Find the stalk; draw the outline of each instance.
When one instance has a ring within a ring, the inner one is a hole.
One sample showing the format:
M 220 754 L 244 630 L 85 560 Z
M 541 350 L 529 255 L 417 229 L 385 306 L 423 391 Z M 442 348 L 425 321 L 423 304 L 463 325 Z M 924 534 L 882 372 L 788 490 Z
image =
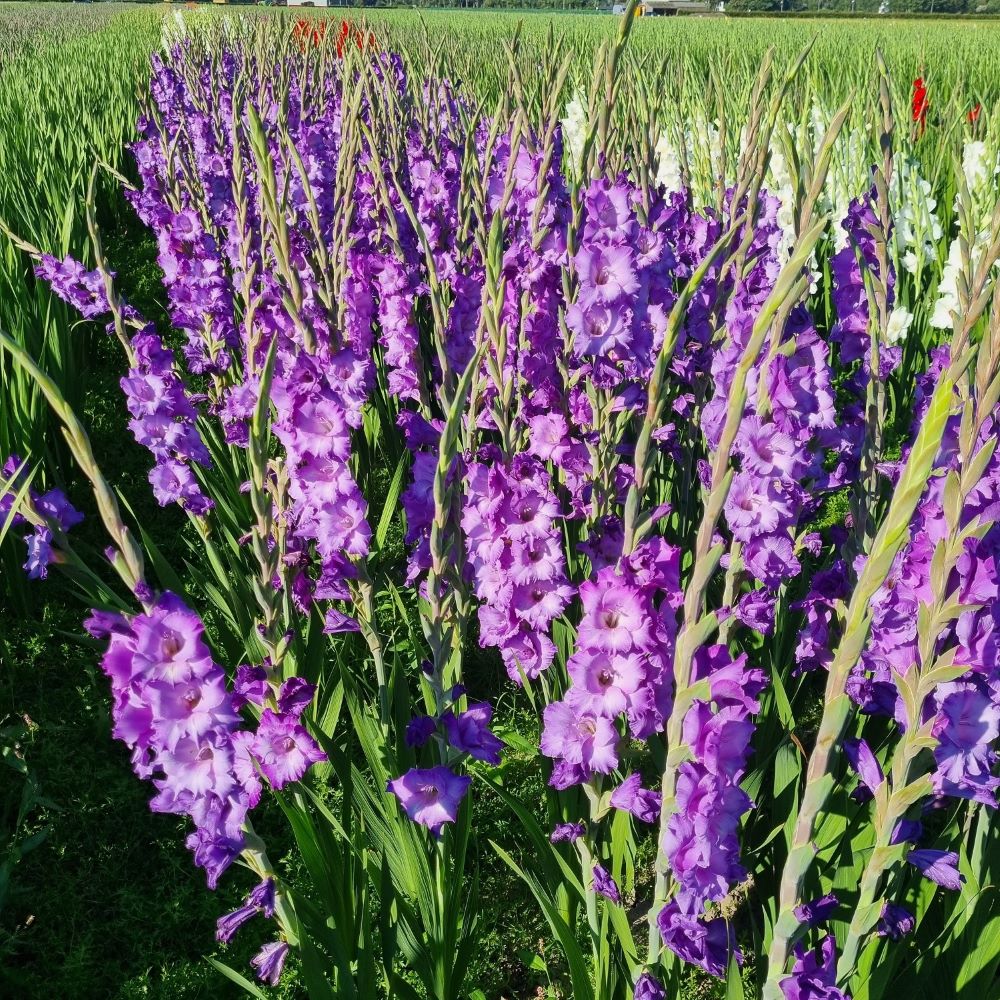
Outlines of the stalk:
M 812 839 L 817 821 L 835 784 L 830 768 L 834 747 L 839 743 L 851 711 L 851 702 L 844 687 L 863 650 L 871 625 L 870 602 L 887 577 L 897 554 L 908 539 L 910 521 L 931 473 L 949 415 L 955 384 L 971 358 L 963 351 L 939 378 L 925 419 L 847 609 L 842 636 L 830 667 L 824 698 L 825 706 L 815 745 L 808 762 L 803 799 L 794 830 L 790 852 L 783 869 L 779 892 L 779 911 L 768 959 L 768 976 L 764 989 L 764 1000 L 782 1000 L 779 982 L 800 925 L 794 913 L 816 852 Z
M 658 844 L 662 844 L 670 818 L 674 814 L 677 768 L 687 756 L 687 749 L 683 744 L 683 720 L 693 701 L 704 694 L 700 685 L 691 685 L 691 672 L 694 655 L 718 626 L 716 614 L 704 612 L 706 590 L 724 552 L 723 544 L 713 544 L 713 538 L 727 499 L 733 475 L 730 465 L 733 445 L 744 414 L 748 394 L 747 378 L 758 358 L 766 336 L 777 313 L 787 298 L 800 296 L 804 292 L 806 279 L 801 276 L 802 269 L 826 225 L 825 218 L 801 237 L 795 251 L 782 270 L 774 289 L 758 315 L 732 383 L 727 404 L 727 413 L 720 443 L 712 462 L 711 485 L 705 500 L 705 510 L 696 538 L 692 575 L 685 592 L 683 620 L 676 642 L 674 661 L 674 701 L 666 727 L 667 760 L 661 781 L 662 800 Z M 658 847 L 653 903 L 648 913 L 648 964 L 657 961 L 663 948 L 656 919 L 667 900 L 670 873 L 668 859 Z
M 63 424 L 62 430 L 72 453 L 81 469 L 92 485 L 100 515 L 105 528 L 115 544 L 119 558 L 113 558 L 112 564 L 132 594 L 145 580 L 142 551 L 123 519 L 114 491 L 102 473 L 92 450 L 89 439 L 83 426 L 52 379 L 42 371 L 26 351 L 0 331 L 0 350 L 5 350 L 13 359 L 36 383 Z
M 889 843 L 897 824 L 915 803 L 932 792 L 929 775 L 918 773 L 920 752 L 937 745 L 932 733 L 933 719 L 922 724 L 925 704 L 938 684 L 961 677 L 969 668 L 954 663 L 955 649 L 936 652 L 938 637 L 964 607 L 956 594 L 948 591 L 948 582 L 968 539 L 984 534 L 995 522 L 976 519 L 963 528 L 960 520 L 966 501 L 976 486 L 997 445 L 994 439 L 977 448 L 981 430 L 993 414 L 1000 389 L 1000 300 L 994 298 L 990 337 L 980 350 L 975 382 L 975 402 L 970 394 L 964 402 L 957 471 L 950 472 L 946 483 L 944 509 L 947 533 L 936 545 L 931 574 L 933 602 L 921 606 L 918 619 L 918 663 L 907 675 L 895 677 L 901 688 L 906 715 L 906 728 L 893 754 L 890 780 L 879 787 L 875 802 L 876 843 L 862 874 L 859 897 L 838 964 L 838 981 L 846 982 L 854 970 L 860 949 L 880 916 L 879 890 L 884 873 L 899 860 L 906 848 Z
M 875 267 L 869 292 L 869 338 L 869 377 L 866 389 L 866 434 L 862 455 L 859 491 L 854 498 L 854 513 L 857 551 L 868 552 L 873 536 L 873 522 L 880 504 L 880 475 L 877 468 L 883 457 L 885 422 L 885 387 L 880 373 L 881 336 L 889 324 L 889 274 L 888 243 L 893 222 L 888 199 L 893 170 L 892 145 L 893 120 L 887 68 L 881 53 L 877 52 L 880 81 L 880 102 L 882 117 L 879 141 L 883 159 L 874 176 L 877 224 L 871 231 L 875 244 Z

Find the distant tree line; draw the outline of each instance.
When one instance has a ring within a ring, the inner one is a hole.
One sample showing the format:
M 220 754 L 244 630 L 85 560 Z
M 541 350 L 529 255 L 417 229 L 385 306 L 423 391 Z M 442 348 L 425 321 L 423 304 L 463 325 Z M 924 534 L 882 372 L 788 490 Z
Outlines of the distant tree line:
M 492 9 L 496 10 L 609 11 L 613 4 L 625 4 L 628 0 L 328 0 L 329 6 L 360 7 L 396 6 L 426 8 Z M 775 13 L 798 14 L 879 14 L 887 0 L 723 0 L 725 13 L 734 15 Z M 1000 16 L 1000 0 L 888 0 L 886 13 L 900 15 L 961 15 L 988 14 Z M 233 3 L 256 3 L 258 0 L 229 0 Z M 707 0 L 716 8 L 721 0 Z M 139 2 L 159 2 L 159 0 L 139 0 Z
M 628 0 L 366 0 L 330 0 L 331 5 L 374 6 L 441 7 L 475 9 L 527 9 L 588 11 L 609 10 L 613 3 L 624 3 Z M 878 14 L 887 0 L 724 0 L 725 13 L 791 13 Z M 1000 14 L 1000 0 L 888 0 L 887 14 L 934 14 L 947 15 Z M 713 6 L 718 6 L 719 0 L 710 0 Z
M 726 0 L 725 9 L 727 13 L 812 12 L 824 12 L 878 14 L 883 7 L 883 0 Z M 892 14 L 948 14 L 957 15 L 980 14 L 1000 14 L 1000 0 L 889 0 L 886 12 Z
M 878 14 L 887 0 L 724 0 L 725 13 L 795 13 Z M 391 5 L 400 6 L 499 9 L 586 10 L 609 10 L 613 3 L 624 3 L 628 0 L 367 0 L 367 6 Z M 886 12 L 892 14 L 932 14 L 949 15 L 1000 14 L 1000 0 L 888 0 Z M 350 5 L 357 5 L 364 0 L 343 0 Z M 713 6 L 718 6 L 719 0 L 709 0 Z

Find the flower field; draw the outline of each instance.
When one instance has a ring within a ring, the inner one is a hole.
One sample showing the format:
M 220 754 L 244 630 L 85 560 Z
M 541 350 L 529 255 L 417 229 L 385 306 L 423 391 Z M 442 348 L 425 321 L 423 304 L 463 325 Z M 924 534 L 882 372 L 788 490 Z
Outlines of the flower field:
M 989 21 L 687 19 L 373 10 L 342 17 L 237 8 L 192 11 L 105 4 L 83 11 L 0 4 L 0 755 L 0 992 L 15 997 L 575 998 L 582 1000 L 1000 998 L 1000 760 L 1000 28 Z

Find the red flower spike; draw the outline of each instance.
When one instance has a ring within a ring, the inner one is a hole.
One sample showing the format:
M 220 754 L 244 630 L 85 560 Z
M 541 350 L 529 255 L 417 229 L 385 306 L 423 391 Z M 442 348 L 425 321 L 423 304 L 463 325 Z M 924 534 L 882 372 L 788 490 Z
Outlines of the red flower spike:
M 912 108 L 912 120 L 919 125 L 919 134 L 924 134 L 929 106 L 928 92 L 922 77 L 917 77 L 913 83 Z

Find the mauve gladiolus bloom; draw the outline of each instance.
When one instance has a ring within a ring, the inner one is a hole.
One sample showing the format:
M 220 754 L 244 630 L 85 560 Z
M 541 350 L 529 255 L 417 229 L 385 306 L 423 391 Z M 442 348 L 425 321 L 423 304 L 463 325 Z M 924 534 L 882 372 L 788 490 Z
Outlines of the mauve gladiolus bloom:
M 578 254 L 575 262 L 580 279 L 582 300 L 586 305 L 595 300 L 604 303 L 616 301 L 622 296 L 634 293 L 639 287 L 632 261 L 631 251 L 624 247 L 608 247 L 603 249 L 584 247 Z
M 928 849 L 909 851 L 905 859 L 918 868 L 925 877 L 943 887 L 953 891 L 960 890 L 961 884 L 965 882 L 965 876 L 958 871 L 959 858 L 957 853 Z
M 84 318 L 93 319 L 110 311 L 104 278 L 99 271 L 86 271 L 83 265 L 68 256 L 62 262 L 49 255 L 43 255 L 35 270 L 35 274 L 47 282 L 56 295 L 78 310 Z
M 575 764 L 598 773 L 609 773 L 618 764 L 617 748 L 619 733 L 612 723 L 607 719 L 589 712 L 578 712 L 569 703 L 557 702 L 546 706 L 543 715 L 543 729 L 540 750 L 549 757 L 564 759 L 568 764 Z
M 801 904 L 794 909 L 795 917 L 801 922 L 812 926 L 817 926 L 828 921 L 838 907 L 839 903 L 836 895 L 832 893 L 810 902 Z
M 212 887 L 242 849 L 244 819 L 259 797 L 256 775 L 238 764 L 241 741 L 251 736 L 236 729 L 241 722 L 225 689 L 224 675 L 205 645 L 203 622 L 174 595 L 166 592 L 155 600 L 149 613 L 128 617 L 97 612 L 85 624 L 93 636 L 109 640 L 101 666 L 112 683 L 114 734 L 133 750 L 133 766 L 140 777 L 153 779 L 158 792 L 150 806 L 155 811 L 190 815 L 197 829 L 187 840 L 198 865 L 205 868 Z
M 281 975 L 288 952 L 288 944 L 282 941 L 266 943 L 251 961 L 251 966 L 255 968 L 259 979 L 273 986 L 277 985 Z
M 896 940 L 912 932 L 915 926 L 915 920 L 912 914 L 904 908 L 890 903 L 884 903 L 880 918 L 876 927 L 876 935 L 883 937 L 888 937 L 892 940 Z
M 611 580 L 605 585 L 597 586 L 588 582 L 581 586 L 580 593 L 585 613 L 579 629 L 579 642 L 609 653 L 623 652 L 635 646 L 642 647 L 648 641 L 649 621 L 637 593 L 625 583 Z
M 992 773 L 996 757 L 994 747 L 1000 731 L 1000 705 L 996 696 L 983 684 L 955 682 L 939 685 L 936 695 L 940 709 L 933 731 L 939 742 L 934 751 L 936 769 L 933 778 L 936 788 L 943 793 L 976 800 L 992 807 L 996 805 L 995 794 L 1000 782 Z
M 388 781 L 388 788 L 397 798 L 411 820 L 427 827 L 434 836 L 438 836 L 444 823 L 455 821 L 461 803 L 471 783 L 471 777 L 456 774 L 444 765 L 428 769 L 413 768 L 401 777 Z
M 633 1000 L 665 1000 L 666 996 L 665 990 L 661 983 L 648 973 L 644 973 L 640 975 L 635 984 L 633 996 Z
M 594 891 L 616 904 L 621 904 L 621 896 L 619 888 L 609 872 L 599 864 L 595 864 L 592 871 L 592 883 Z
M 259 760 L 262 772 L 275 789 L 281 789 L 288 783 L 299 780 L 313 763 L 327 760 L 326 755 L 302 725 L 296 714 L 277 714 L 270 709 L 264 709 L 252 748 L 252 754 Z

